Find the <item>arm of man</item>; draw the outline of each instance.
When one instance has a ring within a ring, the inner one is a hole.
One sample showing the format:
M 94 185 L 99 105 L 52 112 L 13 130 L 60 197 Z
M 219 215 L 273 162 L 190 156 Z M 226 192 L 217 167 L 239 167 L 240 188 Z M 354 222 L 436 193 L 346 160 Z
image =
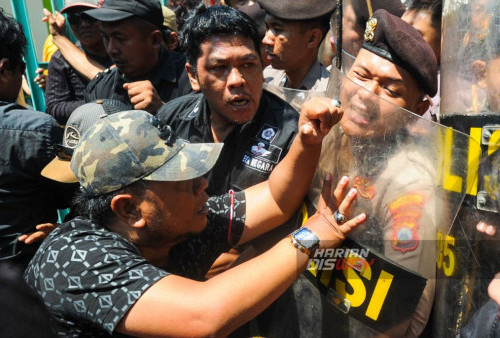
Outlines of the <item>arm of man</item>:
M 64 62 L 60 55 L 56 52 L 49 63 L 48 69 L 50 74 L 50 78 L 48 78 L 45 92 L 46 106 L 46 112 L 52 116 L 62 125 L 64 125 L 73 111 L 86 102 L 83 100 L 77 100 L 75 96 L 75 92 L 71 83 L 70 82 L 70 74 L 67 63 Z
M 247 199 L 245 227 L 238 244 L 242 244 L 259 236 L 288 220 L 299 207 L 305 197 L 310 185 L 320 156 L 322 140 L 333 126 L 341 119 L 343 111 L 331 103 L 331 99 L 323 98 L 314 98 L 309 101 L 305 102 L 300 113 L 298 132 L 288 153 L 272 172 L 268 180 L 244 190 Z
M 174 275 L 166 276 L 152 286 L 142 295 L 121 320 L 115 331 L 136 336 L 225 336 L 258 314 L 268 306 L 305 270 L 309 257 L 295 248 L 289 238 L 282 240 L 264 254 L 220 274 L 205 282 L 197 282 Z M 341 243 L 347 233 L 365 220 L 366 216 L 362 214 L 340 226 L 335 223 L 332 213 L 337 207 L 347 210 L 356 196 L 355 190 L 350 192 L 339 206 L 336 202 L 328 208 L 322 198 L 316 212 L 305 225 L 320 238 L 320 248 L 335 247 Z M 346 181 L 337 186 L 334 193 L 335 201 L 341 201 L 348 182 Z M 330 181 L 324 190 L 323 196 L 330 196 Z
M 69 62 L 72 67 L 89 80 L 93 79 L 98 73 L 103 71 L 105 67 L 96 61 L 91 59 L 82 51 L 78 48 L 64 35 L 65 19 L 63 15 L 57 11 L 53 14 L 45 8 L 43 11 L 44 16 L 41 21 L 48 22 L 49 26 L 49 30 L 52 35 L 53 41 L 58 48 L 65 59 Z

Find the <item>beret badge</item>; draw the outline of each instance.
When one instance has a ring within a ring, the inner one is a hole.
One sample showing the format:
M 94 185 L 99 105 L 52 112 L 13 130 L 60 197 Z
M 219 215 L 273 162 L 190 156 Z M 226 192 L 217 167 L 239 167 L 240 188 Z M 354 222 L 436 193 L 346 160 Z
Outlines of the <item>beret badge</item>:
M 366 24 L 366 28 L 364 33 L 364 37 L 365 41 L 370 42 L 372 42 L 374 39 L 374 32 L 377 27 L 377 19 L 372 17 L 372 18 L 369 19 Z

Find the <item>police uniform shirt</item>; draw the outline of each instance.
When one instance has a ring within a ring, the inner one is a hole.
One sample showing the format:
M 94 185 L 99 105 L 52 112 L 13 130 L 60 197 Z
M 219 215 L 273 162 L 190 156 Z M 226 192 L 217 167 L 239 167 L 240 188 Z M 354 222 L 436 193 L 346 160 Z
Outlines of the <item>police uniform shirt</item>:
M 314 174 L 315 186 L 319 186 L 317 182 L 328 172 L 333 172 L 335 183 L 343 174 L 351 177 L 352 186 L 358 190 L 355 210 L 350 210 L 351 214 L 366 212 L 369 219 L 348 235 L 361 244 L 381 254 L 390 260 L 429 279 L 409 324 L 407 334 L 414 335 L 422 331 L 428 319 L 434 296 L 436 253 L 435 239 L 437 228 L 444 220 L 443 206 L 440 202 L 439 189 L 436 185 L 436 170 L 426 150 L 418 145 L 406 146 L 400 149 L 390 150 L 391 142 L 386 142 L 386 147 L 381 149 L 379 145 L 373 144 L 370 149 L 364 145 L 362 154 L 352 155 L 357 152 L 340 128 L 326 136 L 336 140 L 330 143 L 325 139 L 323 148 L 321 152 L 335 154 L 335 159 L 329 157 L 324 160 L 330 163 Z M 364 332 L 362 326 L 355 328 Z
M 85 97 L 85 102 L 92 102 L 98 99 L 115 99 L 120 101 L 133 107 L 127 92 L 123 87 L 124 83 L 145 80 L 150 80 L 162 101 L 167 102 L 173 99 L 191 92 L 192 90 L 185 68 L 185 58 L 184 54 L 166 50 L 163 46 L 160 51 L 159 61 L 152 71 L 138 79 L 128 80 L 119 72 L 117 68 L 107 69 L 97 75 L 87 86 Z
M 304 77 L 298 89 L 302 90 L 321 91 L 326 91 L 330 74 L 328 70 L 319 62 L 316 60 Z M 266 83 L 279 87 L 288 87 L 288 79 L 284 70 L 278 70 L 269 65 L 264 70 L 264 78 Z
M 244 192 L 234 193 L 233 208 L 228 194 L 210 198 L 207 204 L 209 211 L 207 218 L 207 226 L 201 234 L 174 247 L 169 257 L 169 263 L 162 267 L 155 266 L 143 257 L 137 247 L 120 234 L 110 231 L 106 227 L 86 219 L 78 217 L 61 225 L 44 240 L 40 248 L 26 270 L 24 277 L 27 283 L 42 299 L 54 318 L 57 336 L 80 337 L 122 336 L 114 331 L 119 322 L 148 288 L 170 273 L 197 278 L 198 272 L 209 268 L 215 259 L 233 243 L 239 242 L 243 229 L 246 215 L 246 204 Z M 232 222 L 228 221 L 230 212 L 233 211 Z
M 208 175 L 209 185 L 206 192 L 211 196 L 225 193 L 230 189 L 239 191 L 266 180 L 278 162 L 282 160 L 287 153 L 297 131 L 298 113 L 287 103 L 276 96 L 264 90 L 260 101 L 258 110 L 253 120 L 243 125 L 238 126 L 224 139 L 224 146 L 217 162 Z M 209 142 L 214 142 L 211 129 L 209 105 L 202 93 L 194 93 L 169 102 L 160 108 L 156 116 L 161 122 L 169 125 L 184 138 L 194 143 Z

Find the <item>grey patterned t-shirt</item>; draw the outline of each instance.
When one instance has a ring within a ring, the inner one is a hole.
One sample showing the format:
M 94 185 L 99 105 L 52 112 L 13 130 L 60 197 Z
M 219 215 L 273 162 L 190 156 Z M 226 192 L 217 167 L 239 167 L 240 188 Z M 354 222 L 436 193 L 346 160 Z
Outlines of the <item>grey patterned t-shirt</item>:
M 138 248 L 122 236 L 88 220 L 78 217 L 73 220 L 63 224 L 44 241 L 29 265 L 25 273 L 25 279 L 29 286 L 42 298 L 55 320 L 58 335 L 69 337 L 93 337 L 115 335 L 113 331 L 122 318 L 149 287 L 171 272 L 154 266 L 142 257 Z M 238 242 L 244 225 L 245 207 L 244 192 L 235 193 L 232 209 L 230 195 L 212 198 L 208 202 L 210 210 L 207 227 L 202 233 L 177 246 L 175 252 L 180 262 L 174 262 L 173 266 L 189 267 L 183 275 L 183 269 L 177 269 L 176 273 L 184 276 L 195 275 L 205 270 L 205 265 L 209 266 L 225 248 L 229 247 L 228 238 L 229 214 L 233 209 L 232 232 L 232 242 Z M 199 259 L 200 252 L 207 256 Z

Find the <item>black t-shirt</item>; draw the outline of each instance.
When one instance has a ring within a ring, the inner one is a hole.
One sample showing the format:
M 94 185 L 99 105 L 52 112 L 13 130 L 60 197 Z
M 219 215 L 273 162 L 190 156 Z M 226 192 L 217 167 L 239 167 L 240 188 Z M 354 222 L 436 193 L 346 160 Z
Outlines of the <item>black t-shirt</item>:
M 206 192 L 210 195 L 220 195 L 231 189 L 239 191 L 266 180 L 274 168 L 285 156 L 288 151 L 297 132 L 298 114 L 290 105 L 273 94 L 264 90 L 259 104 L 259 108 L 253 120 L 243 125 L 238 126 L 224 139 L 224 146 L 217 162 L 208 175 L 209 185 Z M 210 109 L 207 101 L 202 93 L 194 93 L 170 101 L 158 110 L 157 117 L 161 122 L 169 125 L 183 137 L 193 143 L 214 142 L 211 131 L 210 116 Z
M 230 246 L 228 239 L 231 235 L 231 243 L 237 242 L 241 236 L 245 219 L 245 199 L 244 192 L 234 194 L 234 202 L 231 208 L 231 195 L 210 198 L 208 202 L 209 209 L 208 224 L 201 234 L 176 246 L 169 257 L 168 272 L 164 269 L 154 266 L 143 257 L 137 247 L 122 236 L 86 219 L 78 218 L 63 224 L 44 241 L 25 272 L 25 279 L 28 284 L 43 300 L 55 320 L 58 334 L 64 336 L 84 336 L 93 337 L 115 335 L 114 330 L 123 317 L 148 288 L 167 275 L 178 271 L 192 277 L 203 276 L 216 258 Z M 232 210 L 232 222 L 228 221 Z
M 127 92 L 123 87 L 124 83 L 145 80 L 150 80 L 162 101 L 166 102 L 191 92 L 192 90 L 185 68 L 185 56 L 181 53 L 165 50 L 163 47 L 160 52 L 160 56 L 157 64 L 152 71 L 137 79 L 132 80 L 128 79 L 115 68 L 111 69 L 107 69 L 97 75 L 87 86 L 85 97 L 85 102 L 92 102 L 99 99 L 115 99 L 133 107 Z

